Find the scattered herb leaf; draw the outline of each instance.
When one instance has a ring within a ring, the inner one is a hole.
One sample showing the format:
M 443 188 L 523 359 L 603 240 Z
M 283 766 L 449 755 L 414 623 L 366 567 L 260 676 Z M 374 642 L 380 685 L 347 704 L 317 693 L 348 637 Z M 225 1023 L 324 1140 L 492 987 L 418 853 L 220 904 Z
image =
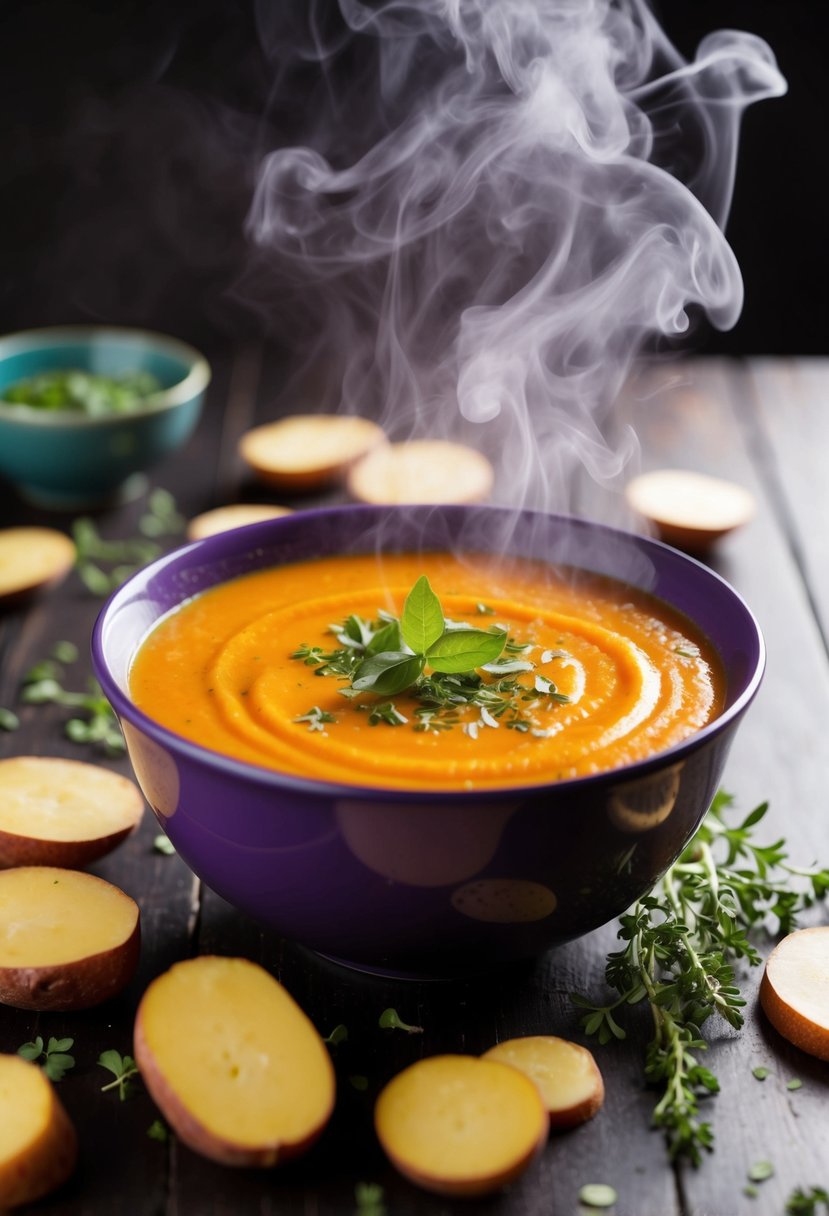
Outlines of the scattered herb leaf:
M 355 1187 L 355 1201 L 356 1205 L 355 1216 L 386 1216 L 387 1210 L 384 1203 L 384 1192 L 382 1187 L 377 1184 L 358 1183 Z
M 819 1205 L 829 1214 L 829 1190 L 822 1187 L 811 1187 L 808 1191 L 798 1187 L 792 1192 L 787 1201 L 785 1211 L 788 1216 L 818 1216 L 818 1209 Z
M 795 1078 L 788 1080 L 786 1087 L 788 1091 L 795 1091 L 801 1088 L 803 1084 L 802 1080 Z
M 380 1028 L 385 1029 L 396 1029 L 404 1031 L 410 1034 L 423 1033 L 423 1027 L 415 1025 L 408 1024 L 401 1020 L 397 1012 L 394 1008 L 387 1008 L 381 1014 L 378 1023 Z
M 578 1196 L 580 1202 L 589 1207 L 604 1209 L 612 1207 L 617 1201 L 618 1197 L 614 1188 L 606 1184 L 587 1184 L 580 1188 Z
M 16 1053 L 26 1060 L 39 1064 L 46 1075 L 52 1082 L 59 1082 L 71 1068 L 75 1067 L 75 1059 L 69 1052 L 74 1043 L 73 1038 L 59 1038 L 50 1037 L 45 1048 L 42 1036 L 37 1036 L 34 1041 L 23 1044 Z
M 0 707 L 0 730 L 12 732 L 18 729 L 20 725 L 20 721 L 17 715 L 11 710 L 4 707 Z
M 153 847 L 155 851 L 161 854 L 169 856 L 175 855 L 176 851 L 175 847 L 170 840 L 165 834 L 157 834 L 153 840 Z
M 770 1074 L 769 1068 L 762 1066 L 757 1066 L 752 1071 L 752 1075 L 759 1081 L 764 1081 Z
M 335 722 L 336 718 L 331 714 L 323 710 L 318 706 L 314 706 L 304 714 L 292 720 L 296 723 L 308 723 L 308 731 L 324 731 L 325 724 Z
M 128 1055 L 121 1056 L 116 1050 L 110 1049 L 102 1053 L 98 1060 L 98 1064 L 113 1074 L 116 1080 L 101 1087 L 101 1093 L 117 1088 L 121 1102 L 125 1100 L 132 1091 L 135 1079 L 138 1075 L 138 1070 L 133 1058 Z
M 147 1130 L 147 1137 L 154 1141 L 163 1142 L 167 1142 L 170 1138 L 170 1133 L 168 1127 L 159 1119 L 155 1119 Z
M 750 1181 L 755 1183 L 762 1182 L 772 1177 L 775 1171 L 773 1165 L 768 1161 L 762 1160 L 756 1162 L 751 1165 L 748 1171 L 748 1177 Z
M 343 1024 L 338 1024 L 327 1037 L 323 1039 L 323 1042 L 332 1046 L 335 1046 L 342 1042 L 348 1041 L 348 1028 Z

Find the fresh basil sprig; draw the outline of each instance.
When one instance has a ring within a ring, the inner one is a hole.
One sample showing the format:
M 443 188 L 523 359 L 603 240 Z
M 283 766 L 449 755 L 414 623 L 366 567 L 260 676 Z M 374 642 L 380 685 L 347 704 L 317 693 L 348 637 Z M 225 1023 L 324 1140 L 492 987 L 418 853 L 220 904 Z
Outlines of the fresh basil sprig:
M 465 673 L 495 661 L 503 650 L 507 640 L 507 632 L 502 630 L 484 631 L 465 626 L 447 628 L 441 604 L 426 576 L 421 576 L 407 595 L 398 627 L 396 622 L 391 622 L 376 634 L 368 648 L 367 656 L 354 671 L 350 686 L 356 691 L 389 696 L 402 692 L 417 681 L 427 666 L 439 673 Z

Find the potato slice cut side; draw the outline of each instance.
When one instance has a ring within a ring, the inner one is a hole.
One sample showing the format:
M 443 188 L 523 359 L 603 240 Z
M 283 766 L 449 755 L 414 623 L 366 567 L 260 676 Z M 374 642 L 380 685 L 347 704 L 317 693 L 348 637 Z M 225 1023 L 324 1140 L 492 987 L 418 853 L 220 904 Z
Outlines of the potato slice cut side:
M 16 1056 L 0 1054 L 0 1211 L 30 1203 L 59 1187 L 72 1174 L 77 1156 L 77 1138 L 74 1128 L 48 1079 L 39 1067 Z
M 363 457 L 374 447 L 385 442 L 384 432 L 374 423 L 360 416 L 316 415 L 294 415 L 254 428 L 242 435 L 238 452 L 260 481 L 285 490 L 299 492 L 309 491 L 325 485 L 343 475 L 353 463 Z
M 54 529 L 38 527 L 19 527 L 0 530 L 0 602 L 12 602 L 62 579 L 73 566 L 75 558 L 75 545 L 65 534 Z
M 177 964 L 150 985 L 139 1006 L 135 1027 L 135 1058 L 147 1088 L 179 1138 L 197 1152 L 225 1165 L 270 1167 L 307 1149 L 322 1131 L 333 1109 L 336 1083 L 328 1051 L 314 1027 L 286 990 L 261 967 L 244 959 L 204 956 Z
M 579 1045 L 555 1036 L 527 1036 L 501 1042 L 486 1052 L 482 1059 L 497 1060 L 518 1069 L 536 1084 L 549 1115 L 551 1127 L 564 1129 L 575 1126 L 593 1117 L 602 1106 L 604 1099 L 604 1086 L 602 1076 L 590 1051 Z
M 122 990 L 136 970 L 140 949 L 139 909 L 133 900 L 118 888 L 100 878 L 81 871 L 45 866 L 26 866 L 0 872 L 0 1003 L 23 1009 L 59 1011 L 87 1008 L 102 1003 Z
M 822 1060 L 829 1060 L 829 926 L 819 926 L 795 931 L 782 939 L 768 958 L 760 990 L 760 1003 L 768 1019 L 779 1033 L 796 1047 Z
M 494 476 L 491 464 L 481 453 L 465 445 L 435 440 L 422 440 L 387 445 L 372 452 L 352 468 L 348 478 L 348 489 L 355 498 L 370 504 L 412 504 L 473 503 L 486 499 L 492 488 Z
M 0 761 L 0 868 L 24 865 L 46 865 L 80 868 L 105 855 L 119 844 L 137 827 L 143 814 L 144 802 L 138 787 L 130 780 L 99 766 L 59 758 L 26 756 Z
M 186 533 L 188 540 L 198 540 L 246 525 L 280 517 L 292 513 L 290 508 L 270 504 L 239 503 L 227 505 L 210 510 L 192 518 L 187 525 Z
M 375 1128 L 382 1147 L 396 1168 L 413 1182 L 427 1190 L 451 1196 L 485 1195 L 510 1181 L 526 1169 L 547 1139 L 549 1121 L 536 1085 L 520 1072 L 498 1061 L 447 1054 L 420 1060 L 392 1079 L 379 1096 L 375 1110 Z
M 753 496 L 741 486 L 704 474 L 685 470 L 667 469 L 653 471 L 634 478 L 627 487 L 626 496 L 633 509 L 654 525 L 660 537 L 668 543 L 695 551 L 704 549 L 729 532 L 748 522 L 755 512 Z

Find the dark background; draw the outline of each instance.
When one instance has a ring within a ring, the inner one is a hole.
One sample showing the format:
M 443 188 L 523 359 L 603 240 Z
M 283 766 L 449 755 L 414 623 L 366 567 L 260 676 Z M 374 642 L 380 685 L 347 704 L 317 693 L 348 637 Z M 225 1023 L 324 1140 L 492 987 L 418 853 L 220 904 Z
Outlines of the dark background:
M 153 326 L 204 342 L 215 336 L 260 331 L 268 315 L 249 309 L 238 286 L 249 258 L 243 230 L 256 166 L 265 151 L 303 130 L 319 84 L 314 67 L 285 72 L 277 60 L 268 61 L 258 41 L 252 0 L 203 0 L 199 5 L 121 0 L 6 0 L 0 3 L 3 128 L 0 163 L 0 331 L 68 321 L 104 321 Z M 825 230 L 829 97 L 826 6 L 819 0 L 667 0 L 656 9 L 671 38 L 687 57 L 707 31 L 727 27 L 748 29 L 769 41 L 789 82 L 788 96 L 749 107 L 745 118 L 733 207 L 727 232 L 743 271 L 747 295 L 743 315 L 733 331 L 719 335 L 703 325 L 694 332 L 693 349 L 739 353 L 823 353 L 827 347 L 824 296 L 829 254 Z M 303 12 L 306 0 L 271 0 L 277 11 Z

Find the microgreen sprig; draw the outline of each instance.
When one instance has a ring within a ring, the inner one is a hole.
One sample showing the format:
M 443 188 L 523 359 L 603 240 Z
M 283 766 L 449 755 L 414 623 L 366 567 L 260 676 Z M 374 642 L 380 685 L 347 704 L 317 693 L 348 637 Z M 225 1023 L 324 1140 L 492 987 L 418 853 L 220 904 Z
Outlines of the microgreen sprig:
M 571 999 L 584 1010 L 582 1029 L 603 1043 L 627 1037 L 619 1018 L 624 1007 L 647 1002 L 655 1029 L 646 1053 L 645 1076 L 663 1091 L 653 1111 L 653 1123 L 664 1131 L 670 1155 L 688 1157 L 695 1165 L 713 1144 L 712 1126 L 701 1118 L 699 1104 L 702 1097 L 719 1091 L 719 1081 L 697 1058 L 707 1047 L 700 1028 L 715 1013 L 736 1029 L 742 1025 L 745 1000 L 734 980 L 734 964 L 740 960 L 756 966 L 762 959 L 747 933 L 766 926 L 783 935 L 795 927 L 799 913 L 829 893 L 829 869 L 796 867 L 789 863 L 783 839 L 763 846 L 755 842 L 752 834 L 769 809 L 764 803 L 735 825 L 729 825 L 723 816 L 733 799 L 720 792 L 697 833 L 654 890 L 620 918 L 619 938 L 626 944 L 608 956 L 605 976 L 617 996 L 605 1005 L 575 994 Z
M 117 1088 L 121 1102 L 125 1100 L 132 1091 L 134 1080 L 138 1075 L 138 1069 L 133 1058 L 128 1055 L 121 1056 L 117 1050 L 112 1049 L 102 1052 L 98 1060 L 98 1064 L 113 1074 L 115 1080 L 101 1087 L 101 1093 Z
M 381 1014 L 378 1020 L 379 1027 L 383 1029 L 395 1029 L 403 1031 L 409 1034 L 418 1034 L 423 1033 L 423 1027 L 406 1023 L 399 1016 L 395 1008 L 387 1008 Z
M 39 1064 L 48 1078 L 55 1083 L 61 1081 L 69 1070 L 75 1066 L 75 1059 L 69 1052 L 75 1042 L 73 1038 L 59 1038 L 50 1037 L 46 1046 L 41 1036 L 37 1036 L 33 1041 L 25 1043 L 18 1048 L 17 1054 L 24 1059 Z
M 126 748 L 116 715 L 97 682 L 89 679 L 87 691 L 69 691 L 62 686 L 61 681 L 64 677 L 64 664 L 74 662 L 78 656 L 77 648 L 71 643 L 58 642 L 54 648 L 50 657 L 34 665 L 25 675 L 20 695 L 23 702 L 32 705 L 53 704 L 79 711 L 85 716 L 74 716 L 67 721 L 64 728 L 66 735 L 74 742 L 96 746 L 109 756 L 122 755 Z

